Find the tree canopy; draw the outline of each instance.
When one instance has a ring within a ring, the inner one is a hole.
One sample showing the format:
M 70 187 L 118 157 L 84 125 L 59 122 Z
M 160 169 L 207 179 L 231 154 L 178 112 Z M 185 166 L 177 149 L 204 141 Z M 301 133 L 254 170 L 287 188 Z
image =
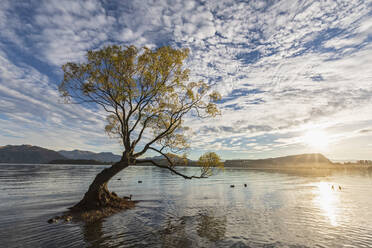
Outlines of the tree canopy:
M 64 77 L 59 89 L 65 99 L 69 102 L 100 105 L 108 114 L 105 130 L 110 136 L 118 139 L 124 148 L 121 162 L 132 164 L 150 162 L 159 167 L 164 167 L 186 178 L 193 178 L 174 171 L 175 159 L 170 154 L 183 151 L 190 146 L 185 132 L 189 129 L 184 122 L 186 116 L 194 116 L 199 118 L 214 117 L 220 113 L 216 103 L 221 97 L 219 93 L 212 90 L 210 86 L 202 81 L 190 81 L 190 70 L 184 67 L 184 62 L 189 54 L 189 49 L 177 49 L 167 46 L 152 50 L 148 48 L 137 48 L 133 46 L 125 46 L 111 45 L 95 51 L 88 51 L 86 55 L 86 61 L 81 63 L 66 63 L 63 67 Z M 200 177 L 210 176 L 212 167 L 221 167 L 220 160 L 216 154 L 209 153 L 200 158 L 199 164 L 202 168 Z M 167 166 L 161 165 L 152 160 L 141 160 L 140 157 L 150 150 L 155 151 L 166 158 Z

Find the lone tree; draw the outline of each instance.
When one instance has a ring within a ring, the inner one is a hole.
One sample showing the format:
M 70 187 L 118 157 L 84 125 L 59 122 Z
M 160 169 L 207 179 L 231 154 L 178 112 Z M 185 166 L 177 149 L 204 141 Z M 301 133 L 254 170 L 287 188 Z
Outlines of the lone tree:
M 176 165 L 180 163 L 183 159 L 171 153 L 175 151 L 179 152 L 188 147 L 185 131 L 189 128 L 184 126 L 183 118 L 188 115 L 194 115 L 201 118 L 215 116 L 220 113 L 215 103 L 221 96 L 216 92 L 212 92 L 209 86 L 203 82 L 189 82 L 189 70 L 184 68 L 183 61 L 188 57 L 189 49 L 174 49 L 167 46 L 153 50 L 146 48 L 139 49 L 134 46 L 123 47 L 114 45 L 95 51 L 87 51 L 85 63 L 67 63 L 62 66 L 64 77 L 59 87 L 61 94 L 68 102 L 99 105 L 108 113 L 105 131 L 111 136 L 119 139 L 123 147 L 121 160 L 98 173 L 81 201 L 70 209 L 75 210 L 89 210 L 107 207 L 120 208 L 124 200 L 108 190 L 108 183 L 110 179 L 128 166 L 144 163 L 150 163 L 155 166 L 166 169 L 186 179 L 201 178 L 209 176 L 214 168 L 223 166 L 218 156 L 214 153 L 208 153 L 201 156 L 198 163 L 201 169 L 199 175 L 186 175 L 176 170 Z M 149 150 L 154 151 L 165 157 L 166 164 L 149 159 L 138 159 Z

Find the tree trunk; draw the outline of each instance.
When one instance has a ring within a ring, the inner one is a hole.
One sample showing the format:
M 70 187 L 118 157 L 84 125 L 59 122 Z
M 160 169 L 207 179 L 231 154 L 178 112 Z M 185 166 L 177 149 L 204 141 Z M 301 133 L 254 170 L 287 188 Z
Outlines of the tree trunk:
M 71 206 L 70 210 L 75 211 L 99 209 L 106 207 L 120 208 L 123 201 L 124 200 L 116 195 L 117 194 L 110 193 L 107 186 L 110 179 L 118 173 L 125 168 L 129 166 L 129 163 L 121 161 L 114 164 L 109 168 L 105 168 L 96 176 L 94 180 L 91 184 L 88 190 L 81 201 L 72 207 Z

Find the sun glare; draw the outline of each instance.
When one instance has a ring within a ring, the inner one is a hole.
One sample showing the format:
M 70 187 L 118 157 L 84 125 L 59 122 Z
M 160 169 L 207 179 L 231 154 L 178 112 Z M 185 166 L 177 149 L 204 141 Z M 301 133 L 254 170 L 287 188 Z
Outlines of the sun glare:
M 325 132 L 321 130 L 311 130 L 307 132 L 306 132 L 304 136 L 303 137 L 303 142 L 308 146 L 313 149 L 322 151 L 327 149 L 328 147 L 329 142 L 329 138 Z

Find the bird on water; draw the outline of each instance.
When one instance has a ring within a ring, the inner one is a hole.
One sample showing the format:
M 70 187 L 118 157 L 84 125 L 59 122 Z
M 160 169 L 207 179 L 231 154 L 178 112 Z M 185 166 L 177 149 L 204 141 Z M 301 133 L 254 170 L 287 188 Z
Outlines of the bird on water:
M 122 198 L 126 200 L 131 200 L 132 196 L 132 195 L 131 193 L 129 197 L 125 196 Z

